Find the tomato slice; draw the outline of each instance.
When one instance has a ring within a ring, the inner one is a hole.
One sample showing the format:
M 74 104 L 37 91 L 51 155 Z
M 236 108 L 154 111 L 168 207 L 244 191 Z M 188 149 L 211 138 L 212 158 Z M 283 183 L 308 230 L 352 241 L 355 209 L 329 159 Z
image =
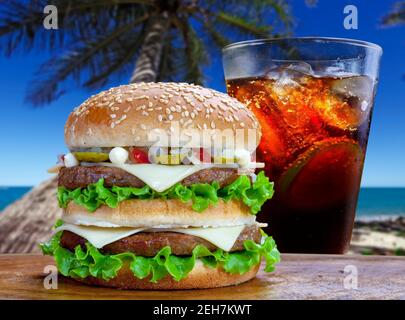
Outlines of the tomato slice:
M 150 163 L 147 152 L 139 148 L 130 147 L 130 158 L 131 162 L 136 163 Z
M 203 148 L 201 148 L 200 147 L 198 156 L 200 161 L 204 163 L 210 163 L 211 161 L 211 155 L 209 151 Z

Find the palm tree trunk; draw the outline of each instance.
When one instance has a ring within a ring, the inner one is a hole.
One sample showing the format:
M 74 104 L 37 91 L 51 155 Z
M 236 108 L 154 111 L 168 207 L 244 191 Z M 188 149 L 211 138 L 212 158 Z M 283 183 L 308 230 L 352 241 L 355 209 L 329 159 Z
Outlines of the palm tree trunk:
M 139 82 L 155 82 L 157 78 L 158 70 L 161 58 L 164 38 L 168 27 L 168 14 L 165 12 L 159 16 L 152 19 L 149 23 L 144 41 L 140 50 L 140 53 L 136 63 L 135 69 L 130 79 L 130 83 Z

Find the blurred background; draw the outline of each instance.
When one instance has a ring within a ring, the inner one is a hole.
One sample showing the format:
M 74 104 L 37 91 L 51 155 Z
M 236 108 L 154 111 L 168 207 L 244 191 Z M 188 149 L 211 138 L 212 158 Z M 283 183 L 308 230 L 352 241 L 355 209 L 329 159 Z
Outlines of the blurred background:
M 405 147 L 405 110 L 403 106 L 405 99 L 405 1 L 334 0 L 202 1 L 197 0 L 147 1 L 102 0 L 98 1 L 0 1 L 0 102 L 3 113 L 0 131 L 2 154 L 0 161 L 0 253 L 23 252 L 38 252 L 37 243 L 49 237 L 49 231 L 59 212 L 55 197 L 56 181 L 45 171 L 56 162 L 57 155 L 66 152 L 63 139 L 63 126 L 71 110 L 82 103 L 88 96 L 116 85 L 140 81 L 182 81 L 200 84 L 226 92 L 221 59 L 221 48 L 231 42 L 258 38 L 292 36 L 323 36 L 359 39 L 379 44 L 384 49 L 362 183 L 351 253 L 405 255 Z M 58 10 L 57 29 L 45 29 L 44 24 L 44 8 L 52 3 Z M 346 29 L 344 8 L 348 5 L 356 6 L 358 13 L 358 28 Z

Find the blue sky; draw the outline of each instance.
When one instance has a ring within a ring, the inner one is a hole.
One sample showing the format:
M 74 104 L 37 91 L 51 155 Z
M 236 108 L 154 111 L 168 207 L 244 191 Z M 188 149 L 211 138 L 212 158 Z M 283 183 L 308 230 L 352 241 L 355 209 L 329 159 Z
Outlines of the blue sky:
M 375 42 L 382 46 L 384 50 L 380 74 L 380 81 L 377 94 L 362 183 L 363 186 L 405 186 L 405 171 L 402 166 L 405 162 L 405 81 L 403 77 L 405 73 L 405 26 L 386 28 L 379 27 L 379 22 L 383 14 L 389 11 L 395 1 L 364 0 L 358 1 L 328 0 L 320 0 L 316 7 L 310 8 L 305 5 L 303 0 L 291 0 L 291 9 L 296 21 L 292 33 L 296 36 L 323 36 L 352 38 Z M 40 63 L 47 57 L 39 48 L 29 55 L 18 54 L 10 58 L 0 57 L 0 105 L 2 112 L 0 131 L 1 146 L 0 169 L 0 185 L 34 185 L 47 178 L 46 169 L 55 163 L 56 155 L 66 151 L 63 139 L 63 125 L 70 111 L 94 92 L 86 91 L 72 85 L 72 90 L 51 105 L 36 109 L 24 103 L 24 97 L 28 84 Z M 220 56 L 211 58 L 211 64 L 205 68 L 207 76 L 207 86 L 225 92 Z M 348 4 L 356 5 L 359 12 L 359 30 L 346 30 L 343 26 L 343 7 Z M 110 82 L 109 86 L 119 84 Z

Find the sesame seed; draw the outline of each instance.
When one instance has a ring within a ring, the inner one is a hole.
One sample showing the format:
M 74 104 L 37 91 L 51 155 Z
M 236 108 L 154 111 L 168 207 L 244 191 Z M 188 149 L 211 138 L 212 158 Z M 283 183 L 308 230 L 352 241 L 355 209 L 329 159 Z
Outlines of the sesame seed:
M 110 117 L 114 119 L 115 117 L 116 119 L 116 114 L 111 114 Z
M 149 97 L 145 95 L 143 95 L 141 96 L 136 97 L 132 98 L 135 100 L 148 99 L 149 99 Z
M 211 128 L 214 129 L 215 129 L 216 125 L 215 127 L 215 124 L 213 120 L 211 123 Z
M 225 106 L 221 104 L 218 105 L 221 110 L 226 111 L 227 110 Z
M 121 123 L 121 122 L 127 118 L 127 115 L 124 114 L 120 119 L 115 122 L 115 125 L 117 125 Z

